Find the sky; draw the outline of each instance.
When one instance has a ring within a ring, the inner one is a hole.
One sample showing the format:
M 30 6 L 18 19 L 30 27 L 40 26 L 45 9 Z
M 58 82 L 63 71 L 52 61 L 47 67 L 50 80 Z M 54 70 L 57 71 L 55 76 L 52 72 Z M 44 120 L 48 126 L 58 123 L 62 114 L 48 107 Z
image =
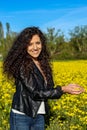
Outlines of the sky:
M 63 31 L 65 35 L 76 26 L 82 26 L 87 25 L 87 0 L 0 0 L 0 22 L 2 22 L 5 31 L 6 29 L 6 23 L 7 21 L 10 25 L 11 30 L 15 32 L 19 32 L 23 30 L 25 28 L 29 26 L 35 26 L 39 27 L 42 31 L 47 31 L 47 28 L 55 28 L 55 30 L 60 29 L 61 29 L 62 33 Z

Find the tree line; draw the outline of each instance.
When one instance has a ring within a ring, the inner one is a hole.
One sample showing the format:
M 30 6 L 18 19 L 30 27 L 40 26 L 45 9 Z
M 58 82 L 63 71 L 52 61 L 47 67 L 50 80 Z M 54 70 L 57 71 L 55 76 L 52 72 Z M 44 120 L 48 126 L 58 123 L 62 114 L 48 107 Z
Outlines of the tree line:
M 82 25 L 84 26 L 76 26 L 71 30 L 69 30 L 68 34 L 69 38 L 67 40 L 64 34 L 61 30 L 61 29 L 56 30 L 55 28 L 47 28 L 47 31 L 45 32 L 44 33 L 47 38 L 47 47 L 52 59 L 55 60 L 64 60 L 69 59 L 67 60 L 74 59 L 87 59 L 87 25 Z M 4 32 L 5 34 L 2 22 L 0 22 L 0 59 L 3 59 L 5 57 L 9 50 L 14 40 L 18 34 L 18 32 L 15 32 L 11 30 L 10 25 L 7 21 L 6 26 L 6 34 L 5 36 Z

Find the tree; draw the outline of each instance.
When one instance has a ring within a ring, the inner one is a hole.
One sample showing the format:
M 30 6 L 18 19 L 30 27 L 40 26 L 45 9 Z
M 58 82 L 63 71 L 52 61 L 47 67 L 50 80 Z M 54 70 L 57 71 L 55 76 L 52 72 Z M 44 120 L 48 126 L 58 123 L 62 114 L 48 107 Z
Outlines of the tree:
M 10 36 L 10 25 L 7 21 L 6 26 L 7 32 L 6 33 L 6 37 Z
M 2 23 L 0 21 L 0 39 L 3 39 L 4 37 L 4 32 Z
M 85 26 L 83 26 L 79 27 L 81 26 L 77 26 L 71 31 L 69 32 L 71 33 L 69 33 L 71 37 L 70 40 L 70 41 L 72 45 L 75 49 L 77 52 L 83 52 L 85 48 L 84 47 L 86 44 L 87 46 L 87 25 Z M 87 51 L 87 48 L 86 49 Z
M 64 41 L 64 36 L 60 29 L 59 29 L 55 31 L 55 28 L 47 28 L 47 31 L 46 36 L 48 40 L 48 44 L 47 45 L 49 50 L 51 54 L 52 57 L 56 52 L 57 54 L 58 50 L 58 49 L 61 43 L 62 44 Z

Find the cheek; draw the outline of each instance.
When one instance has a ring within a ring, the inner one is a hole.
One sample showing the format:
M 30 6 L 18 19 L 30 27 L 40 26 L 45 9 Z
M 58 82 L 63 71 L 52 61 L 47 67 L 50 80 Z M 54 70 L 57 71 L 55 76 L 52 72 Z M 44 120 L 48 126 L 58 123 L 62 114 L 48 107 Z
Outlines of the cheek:
M 29 55 L 31 51 L 31 47 L 28 47 L 27 50 L 27 51 Z
M 42 50 L 42 45 L 40 45 L 40 49 Z
M 29 52 L 32 48 L 29 46 L 28 45 L 27 51 Z

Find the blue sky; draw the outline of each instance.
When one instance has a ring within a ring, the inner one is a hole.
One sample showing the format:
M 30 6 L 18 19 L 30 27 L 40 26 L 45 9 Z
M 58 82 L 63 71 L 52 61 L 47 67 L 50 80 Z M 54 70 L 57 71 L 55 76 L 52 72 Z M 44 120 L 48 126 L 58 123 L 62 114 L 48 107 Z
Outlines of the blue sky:
M 68 31 L 69 30 L 73 29 L 76 25 L 77 26 L 87 25 L 87 0 L 50 0 L 14 0 L 0 0 L 0 20 L 2 23 L 5 31 L 5 26 L 6 22 L 10 23 L 11 30 L 14 31 L 19 32 L 23 29 L 28 26 L 36 26 L 40 27 L 44 32 L 45 30 L 46 32 L 47 28 L 51 28 L 53 27 L 56 29 L 61 29 L 65 34 L 66 35 Z

